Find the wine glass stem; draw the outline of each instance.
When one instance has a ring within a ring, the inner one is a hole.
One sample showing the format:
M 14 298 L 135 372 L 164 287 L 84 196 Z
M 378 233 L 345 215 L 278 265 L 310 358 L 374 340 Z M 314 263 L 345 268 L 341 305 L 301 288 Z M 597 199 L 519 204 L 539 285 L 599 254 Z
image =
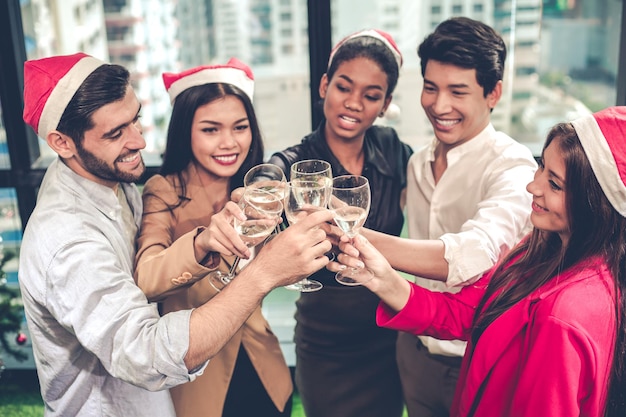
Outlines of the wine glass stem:
M 236 256 L 234 261 L 229 270 L 228 276 L 231 278 L 235 276 L 236 270 L 238 266 L 239 262 L 241 258 L 238 256 Z

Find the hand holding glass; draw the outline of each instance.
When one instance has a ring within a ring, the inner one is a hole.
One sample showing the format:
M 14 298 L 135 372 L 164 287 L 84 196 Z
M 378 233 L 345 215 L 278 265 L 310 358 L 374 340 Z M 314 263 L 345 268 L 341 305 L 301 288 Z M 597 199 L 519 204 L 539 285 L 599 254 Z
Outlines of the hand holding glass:
M 331 195 L 328 208 L 334 212 L 334 220 L 338 227 L 351 239 L 355 237 L 365 222 L 369 212 L 371 195 L 368 179 L 362 176 L 350 175 L 345 175 L 334 178 Z M 361 284 L 352 277 L 361 272 L 360 268 L 348 268 L 337 273 L 335 279 L 343 285 L 356 286 Z
M 247 218 L 243 221 L 238 218 L 234 218 L 233 226 L 247 247 L 253 247 L 264 241 L 274 230 L 278 218 L 281 214 L 283 210 L 282 200 L 275 195 L 260 188 L 250 188 L 245 190 L 238 204 Z M 217 271 L 210 273 L 208 278 L 210 283 L 215 289 L 219 291 L 232 281 L 236 275 L 236 271 L 240 258 L 236 257 L 228 273 Z
M 330 165 L 327 161 L 319 160 L 303 160 L 292 164 L 290 171 L 291 182 L 289 184 L 288 191 L 285 202 L 285 216 L 290 224 L 294 224 L 302 217 L 312 211 L 327 207 L 328 201 L 330 194 L 330 186 L 332 179 L 332 170 Z M 305 292 L 317 291 L 324 286 L 318 281 L 306 278 L 292 285 L 285 286 L 287 289 Z
M 287 184 L 285 174 L 279 166 L 272 164 L 266 163 L 257 165 L 248 170 L 244 177 L 243 182 L 245 188 L 259 188 L 277 195 L 282 202 L 287 194 Z M 275 234 L 280 232 L 280 228 L 278 224 L 275 229 Z

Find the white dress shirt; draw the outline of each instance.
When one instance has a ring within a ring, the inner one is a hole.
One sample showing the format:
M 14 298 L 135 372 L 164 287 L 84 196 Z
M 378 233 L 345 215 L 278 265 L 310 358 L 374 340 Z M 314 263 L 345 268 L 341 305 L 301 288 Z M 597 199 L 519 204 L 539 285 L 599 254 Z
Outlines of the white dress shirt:
M 48 168 L 39 192 L 37 204 L 28 222 L 21 247 L 19 280 L 39 378 L 46 417 L 59 416 L 111 417 L 120 416 L 175 416 L 168 388 L 193 380 L 204 370 L 205 365 L 189 373 L 183 361 L 189 347 L 189 328 L 190 310 L 180 311 L 160 317 L 155 304 L 149 302 L 133 280 L 134 242 L 126 233 L 127 221 L 134 221 L 134 229 L 139 226 L 142 210 L 141 196 L 133 184 L 120 184 L 131 211 L 130 216 L 124 216 L 124 208 L 112 189 L 79 176 L 57 158 Z
M 432 169 L 437 140 L 415 153 L 409 161 L 407 183 L 407 217 L 409 237 L 413 239 L 441 239 L 445 246 L 445 258 L 449 265 L 448 280 L 444 282 L 416 277 L 416 283 L 431 290 L 457 292 L 463 286 L 472 283 L 489 268 L 530 230 L 531 195 L 526 191 L 527 184 L 532 181 L 537 166 L 530 150 L 490 125 L 472 139 L 448 151 L 447 156 L 447 167 L 436 185 Z M 461 341 L 443 341 L 424 336 L 419 337 L 431 353 L 452 356 L 463 356 L 466 343 Z

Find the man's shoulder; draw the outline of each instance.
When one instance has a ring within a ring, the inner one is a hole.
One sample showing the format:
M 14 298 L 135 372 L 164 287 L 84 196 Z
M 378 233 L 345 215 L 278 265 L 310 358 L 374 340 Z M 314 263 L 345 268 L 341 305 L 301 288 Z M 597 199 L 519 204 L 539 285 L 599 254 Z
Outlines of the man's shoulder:
M 497 131 L 492 135 L 490 135 L 490 142 L 489 146 L 481 147 L 480 152 L 492 158 L 493 158 L 494 163 L 506 163 L 512 161 L 525 164 L 534 165 L 536 164 L 534 157 L 530 149 L 525 145 L 517 141 L 504 132 Z

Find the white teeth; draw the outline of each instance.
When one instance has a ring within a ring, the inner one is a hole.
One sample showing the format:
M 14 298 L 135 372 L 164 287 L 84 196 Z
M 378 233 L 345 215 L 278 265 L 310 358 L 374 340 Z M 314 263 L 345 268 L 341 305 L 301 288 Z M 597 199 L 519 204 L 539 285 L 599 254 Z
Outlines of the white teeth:
M 127 162 L 131 162 L 135 160 L 137 158 L 138 154 L 133 154 L 119 160 L 124 163 Z
M 437 124 L 439 124 L 443 126 L 448 127 L 452 126 L 458 123 L 458 120 L 448 120 L 436 119 Z
M 341 116 L 341 118 L 347 121 L 352 123 L 356 123 L 357 121 L 357 119 L 352 118 L 345 116 Z
M 215 159 L 221 162 L 230 163 L 228 162 L 233 162 L 236 160 L 237 156 L 238 155 L 232 155 L 228 156 L 214 156 Z

